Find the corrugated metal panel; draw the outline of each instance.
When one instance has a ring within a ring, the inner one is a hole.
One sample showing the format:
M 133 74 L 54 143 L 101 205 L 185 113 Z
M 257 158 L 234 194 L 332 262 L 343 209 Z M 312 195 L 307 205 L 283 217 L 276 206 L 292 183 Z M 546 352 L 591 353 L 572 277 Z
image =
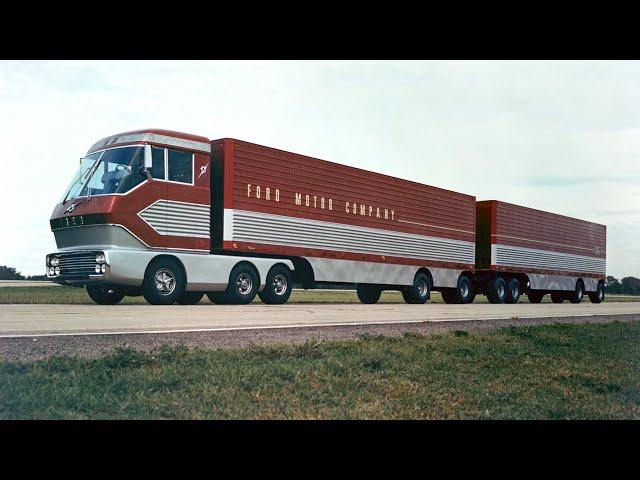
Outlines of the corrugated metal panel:
M 436 246 L 431 239 L 448 239 L 471 243 L 475 242 L 475 197 L 313 158 L 239 141 L 233 141 L 232 195 L 225 197 L 225 208 L 331 223 L 335 233 L 340 231 L 341 241 L 331 242 L 326 248 L 358 252 L 364 250 L 380 252 L 387 246 L 359 230 L 351 230 L 348 226 L 362 227 L 391 233 L 412 234 L 409 240 L 402 240 L 402 247 L 406 254 L 428 256 L 441 261 L 451 257 L 465 258 L 465 263 L 473 264 L 473 252 L 470 261 L 467 254 Z M 288 235 L 292 235 L 290 243 L 311 248 L 329 240 L 298 232 L 290 225 L 291 231 L 271 240 L 285 246 Z M 249 224 L 244 235 L 261 236 L 260 228 L 256 223 L 254 233 Z M 302 204 L 296 204 L 295 195 L 301 195 Z M 266 188 L 270 190 L 270 199 L 266 199 Z M 275 198 L 276 189 L 279 194 L 278 202 Z M 430 237 L 420 241 L 419 236 Z M 256 194 L 260 186 L 260 199 Z M 422 248 L 430 248 L 426 254 Z M 355 202 L 356 214 L 352 213 Z
M 495 227 L 493 243 L 532 248 L 604 258 L 606 245 L 606 226 L 552 213 L 510 204 L 503 202 L 495 202 L 495 206 L 493 211 Z
M 606 261 L 603 259 L 586 256 L 575 255 L 542 250 L 502 245 L 494 245 L 494 259 L 493 264 L 501 266 L 510 266 L 549 270 L 561 270 L 577 272 L 583 272 L 599 274 L 605 274 L 606 266 Z
M 474 262 L 475 248 L 474 243 L 455 240 L 346 225 L 338 225 L 334 223 L 280 216 L 255 212 L 226 210 L 224 214 L 232 217 L 224 223 L 232 226 L 229 240 L 301 247 L 382 255 L 469 264 Z
M 203 238 L 208 238 L 210 233 L 210 207 L 206 205 L 193 204 L 166 200 L 159 200 L 137 214 L 157 232 L 162 235 L 166 235 Z

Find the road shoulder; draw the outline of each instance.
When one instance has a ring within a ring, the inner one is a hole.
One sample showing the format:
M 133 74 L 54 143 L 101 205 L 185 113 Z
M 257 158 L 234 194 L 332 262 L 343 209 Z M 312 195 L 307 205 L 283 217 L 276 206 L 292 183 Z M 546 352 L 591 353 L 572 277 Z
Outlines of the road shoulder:
M 313 327 L 303 328 L 253 329 L 229 331 L 163 333 L 152 334 L 146 333 L 101 335 L 20 337 L 10 338 L 0 338 L 0 359 L 11 361 L 27 361 L 62 355 L 95 358 L 118 347 L 127 347 L 146 352 L 165 344 L 173 346 L 183 345 L 192 348 L 216 349 L 223 348 L 237 348 L 275 344 L 300 344 L 310 339 L 319 340 L 341 340 L 358 339 L 364 335 L 400 336 L 410 332 L 425 335 L 429 335 L 458 330 L 472 333 L 504 327 L 514 326 L 518 327 L 548 324 L 571 324 L 628 322 L 640 320 L 640 315 L 635 314 L 627 315 L 600 315 L 576 317 L 554 317 L 484 320 L 475 320 L 367 325 Z

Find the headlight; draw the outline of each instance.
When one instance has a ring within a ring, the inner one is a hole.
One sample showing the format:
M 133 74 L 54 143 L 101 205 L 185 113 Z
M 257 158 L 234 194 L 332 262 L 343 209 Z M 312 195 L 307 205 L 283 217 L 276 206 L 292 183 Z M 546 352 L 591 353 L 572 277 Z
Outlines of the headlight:
M 60 274 L 60 267 L 58 266 L 56 266 L 54 272 L 55 270 L 55 274 L 58 275 Z
M 95 272 L 98 274 L 102 273 L 101 272 L 101 267 L 100 265 L 96 265 L 95 268 Z
M 106 273 L 106 265 L 104 264 L 102 265 L 101 266 L 101 271 L 103 274 Z
M 48 271 L 49 275 L 53 276 L 55 273 L 54 268 L 52 267 L 50 267 Z
M 59 258 L 57 257 L 51 257 L 50 260 L 50 265 L 54 267 L 58 266 L 59 264 Z
M 106 262 L 106 258 L 104 253 L 98 253 L 95 258 L 96 263 L 101 264 L 105 263 Z

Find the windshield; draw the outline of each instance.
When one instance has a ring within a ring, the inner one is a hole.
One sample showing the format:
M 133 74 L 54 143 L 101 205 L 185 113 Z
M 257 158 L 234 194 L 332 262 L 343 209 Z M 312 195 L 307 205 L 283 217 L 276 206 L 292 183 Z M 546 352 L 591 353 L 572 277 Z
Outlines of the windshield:
M 80 167 L 66 191 L 61 203 L 67 200 L 90 195 L 102 195 L 118 193 L 125 193 L 141 183 L 147 178 L 142 171 L 144 164 L 144 146 L 115 148 L 91 154 L 82 160 Z

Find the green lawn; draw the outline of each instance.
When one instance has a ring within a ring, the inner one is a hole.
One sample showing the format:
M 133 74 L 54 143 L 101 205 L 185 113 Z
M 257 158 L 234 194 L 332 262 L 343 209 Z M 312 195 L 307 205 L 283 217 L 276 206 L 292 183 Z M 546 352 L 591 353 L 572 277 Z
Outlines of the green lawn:
M 163 347 L 148 355 L 124 348 L 97 359 L 59 357 L 27 363 L 0 362 L 0 418 L 131 419 L 179 418 L 184 419 L 423 419 L 640 419 L 640 321 L 625 323 L 516 327 L 471 334 L 463 331 L 425 337 L 411 333 L 399 338 L 370 336 L 354 341 L 308 342 L 301 346 L 284 345 L 230 350 L 206 350 Z
M 60 286 L 51 286 L 49 287 L 0 287 L 0 304 L 44 304 L 48 303 L 63 304 L 94 304 L 88 296 L 84 288 L 79 288 Z M 341 291 L 294 290 L 289 301 L 293 303 L 359 303 L 356 293 L 352 291 L 345 292 Z M 388 291 L 382 294 L 380 303 L 404 303 L 400 292 Z M 608 296 L 605 301 L 640 301 L 640 297 L 626 296 Z M 122 303 L 127 304 L 147 304 L 143 297 L 125 297 Z M 443 303 L 441 295 L 437 292 L 432 292 L 431 303 Z M 483 295 L 478 295 L 474 303 L 486 303 L 488 299 Z M 206 295 L 200 303 L 210 304 Z M 550 302 L 550 295 L 544 297 L 543 302 Z M 526 295 L 522 297 L 521 302 L 528 303 Z M 257 296 L 255 302 L 260 302 Z M 585 296 L 585 302 L 590 301 Z

